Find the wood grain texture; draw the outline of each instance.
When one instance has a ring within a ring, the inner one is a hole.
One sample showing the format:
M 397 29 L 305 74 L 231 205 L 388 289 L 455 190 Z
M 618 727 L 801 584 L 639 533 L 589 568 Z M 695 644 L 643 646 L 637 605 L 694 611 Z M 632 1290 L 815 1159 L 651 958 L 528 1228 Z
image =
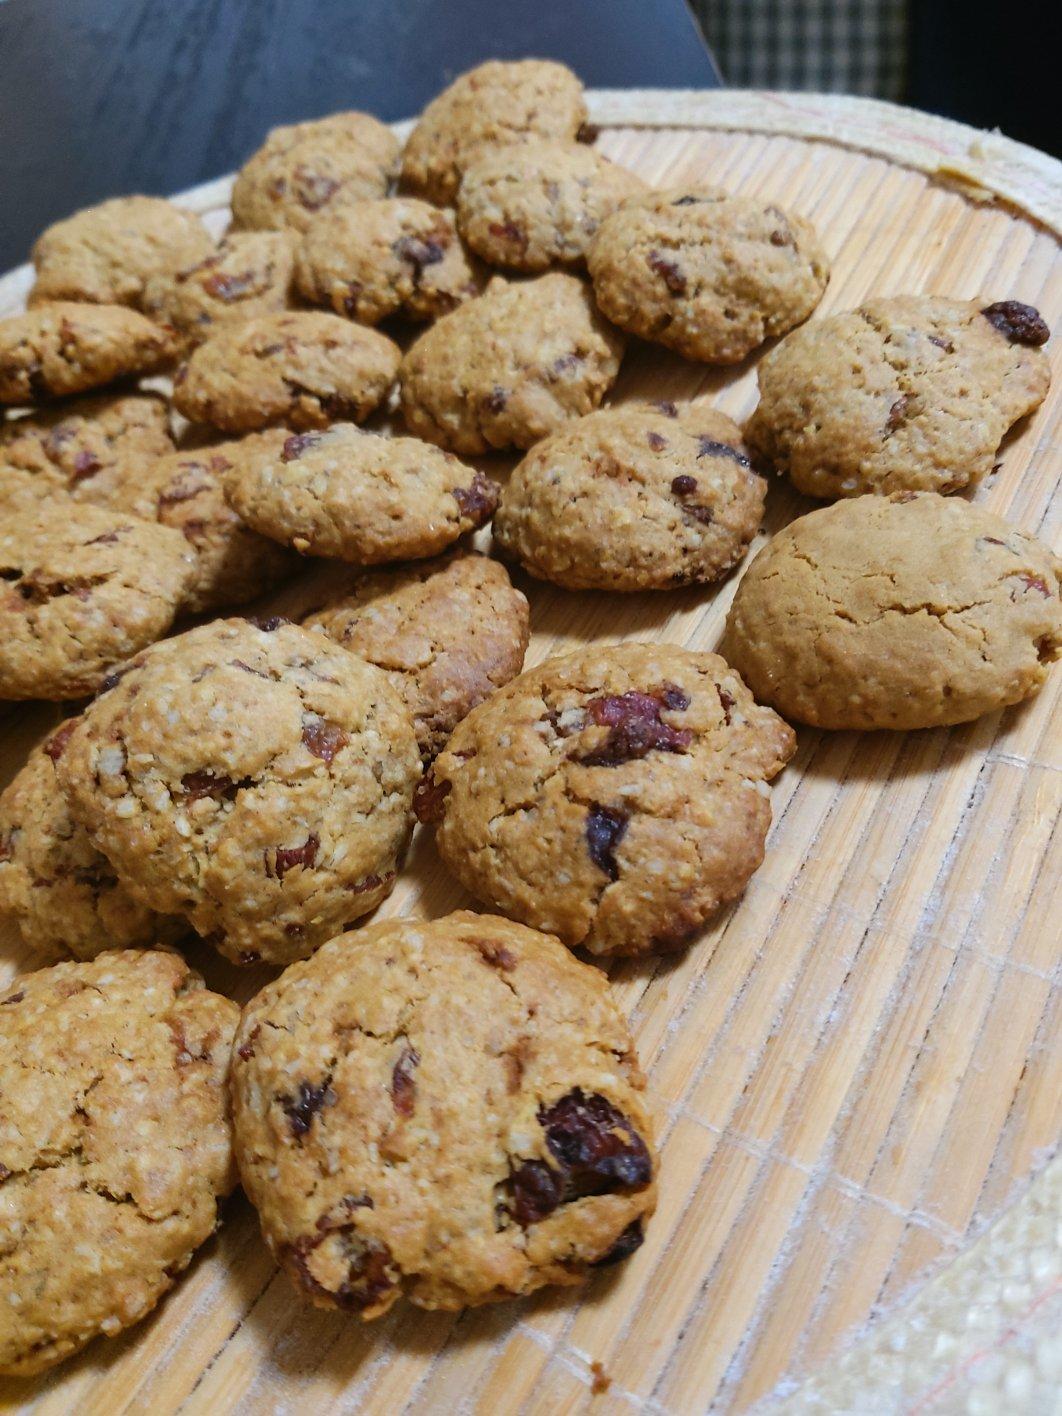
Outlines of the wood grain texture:
M 741 903 L 718 918 L 687 954 L 655 964 L 625 962 L 610 970 L 619 1001 L 631 1017 L 659 1118 L 663 1195 L 644 1247 L 623 1269 L 586 1288 L 452 1316 L 400 1308 L 372 1327 L 303 1306 L 268 1258 L 245 1200 L 232 1199 L 223 1229 L 152 1319 L 34 1384 L 8 1382 L 0 1397 L 37 1413 L 200 1412 L 569 1412 L 738 1412 L 821 1361 L 963 1247 L 1045 1163 L 1060 1128 L 1058 922 L 1062 909 L 1062 757 L 1056 725 L 1061 672 L 1034 702 L 956 729 L 898 735 L 801 732 L 797 757 L 772 789 L 775 818 L 765 861 Z M 974 204 L 913 170 L 820 141 L 679 127 L 607 127 L 600 146 L 656 184 L 698 179 L 787 204 L 816 222 L 835 265 L 822 313 L 878 295 L 913 292 L 1023 299 L 1062 321 L 1062 269 L 1054 236 L 1010 209 Z M 713 649 L 736 583 L 657 596 L 575 595 L 525 581 L 532 603 L 531 663 L 588 641 L 665 640 Z M 1008 441 L 1000 470 L 975 496 L 1026 529 L 1057 541 L 1062 467 L 1062 338 L 1049 345 L 1056 383 L 1047 404 Z M 701 397 L 741 420 L 755 403 L 754 364 L 714 372 L 639 345 L 627 357 L 615 397 Z M 418 832 L 405 874 L 383 913 L 433 916 L 465 902 L 438 862 L 430 837 Z M 10 776 L 54 710 L 16 711 L 3 718 L 2 769 Z M 779 480 L 770 487 L 766 530 L 772 532 L 809 506 Z M 266 975 L 237 972 L 199 953 L 209 980 L 246 998 Z M 35 963 L 10 933 L 1 948 L 9 972 Z M 594 1361 L 612 1378 L 607 1393 L 591 1396 Z

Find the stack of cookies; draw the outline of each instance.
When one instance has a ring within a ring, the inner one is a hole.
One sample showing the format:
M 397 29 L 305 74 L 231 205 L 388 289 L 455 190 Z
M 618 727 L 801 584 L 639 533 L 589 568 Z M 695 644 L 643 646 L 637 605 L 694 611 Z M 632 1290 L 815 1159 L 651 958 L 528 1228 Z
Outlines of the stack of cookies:
M 1038 540 L 950 493 L 977 485 L 1011 426 L 1045 398 L 1047 327 L 1034 309 L 1010 300 L 888 299 L 809 322 L 830 276 L 818 235 L 801 215 L 704 185 L 655 191 L 596 151 L 579 80 L 559 63 L 486 63 L 459 78 L 426 109 L 404 146 L 372 116 L 352 112 L 274 130 L 236 177 L 230 228 L 218 242 L 195 215 L 154 197 L 119 198 L 55 224 L 36 242 L 29 308 L 0 327 L 0 699 L 63 702 L 68 710 L 0 798 L 0 906 L 51 966 L 18 979 L 0 1005 L 0 1372 L 34 1373 L 146 1315 L 214 1229 L 238 1173 L 276 1257 L 308 1300 L 373 1319 L 400 1299 L 448 1310 L 575 1282 L 637 1250 L 656 1199 L 653 1129 L 630 1033 L 595 962 L 686 948 L 760 867 L 771 820 L 770 784 L 797 748 L 791 721 L 821 728 L 908 729 L 962 722 L 1034 694 L 1062 647 L 1058 560 Z M 739 583 L 719 654 L 664 644 L 593 645 L 524 670 L 529 604 L 505 567 L 573 591 L 637 592 L 716 583 L 742 562 L 762 523 L 770 471 L 830 505 L 794 520 L 760 551 Z M 745 429 L 703 402 L 607 403 L 631 337 L 704 365 L 735 366 L 781 335 L 759 366 L 761 402 Z M 415 821 L 431 825 L 443 864 L 490 913 L 364 923 L 396 886 Z M 205 988 L 178 951 L 195 936 L 236 965 L 280 969 L 244 1009 Z M 287 614 L 233 614 L 282 586 Z M 471 550 L 470 537 L 490 522 L 499 559 Z M 522 455 L 504 486 L 484 454 Z

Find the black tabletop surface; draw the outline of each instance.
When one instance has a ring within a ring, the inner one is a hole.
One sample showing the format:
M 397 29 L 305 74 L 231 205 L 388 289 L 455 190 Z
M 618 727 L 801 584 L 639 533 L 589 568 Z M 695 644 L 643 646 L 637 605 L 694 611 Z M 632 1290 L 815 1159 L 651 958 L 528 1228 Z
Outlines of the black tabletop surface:
M 32 240 L 48 222 L 107 196 L 131 192 L 167 194 L 236 168 L 273 124 L 359 107 L 388 120 L 411 116 L 457 73 L 487 58 L 549 57 L 567 61 L 590 87 L 718 87 L 718 74 L 683 0 L 5 0 L 0 4 L 0 271 L 25 260 Z

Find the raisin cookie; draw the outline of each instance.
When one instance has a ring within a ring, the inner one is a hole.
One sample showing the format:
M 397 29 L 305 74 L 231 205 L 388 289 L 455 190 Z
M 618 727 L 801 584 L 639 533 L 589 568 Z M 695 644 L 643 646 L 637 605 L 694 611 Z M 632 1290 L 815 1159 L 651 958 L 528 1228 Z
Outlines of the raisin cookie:
M 1012 424 L 1041 404 L 1051 380 L 1047 358 L 1038 347 L 1049 338 L 1048 328 L 1035 310 L 1018 302 L 956 301 L 922 295 L 870 301 L 860 308 L 817 321 L 787 336 L 758 366 L 760 401 L 745 431 L 751 445 L 807 495 L 828 499 L 908 490 L 947 493 L 975 483 L 991 471 L 1000 442 Z
M 351 424 L 338 423 L 323 431 L 290 436 L 274 457 L 240 462 L 226 478 L 226 493 L 239 516 L 257 530 L 305 554 L 332 557 L 365 565 L 434 555 L 491 518 L 499 496 L 496 483 L 447 452 L 409 437 L 388 437 L 363 431 Z
M 356 577 L 302 621 L 386 672 L 412 712 L 423 759 L 430 760 L 440 751 L 456 724 L 474 707 L 521 671 L 529 636 L 529 612 L 526 597 L 513 587 L 502 564 L 477 554 L 455 554 L 447 557 Z
M 628 404 L 591 413 L 539 442 L 516 468 L 503 491 L 492 529 L 499 546 L 535 575 L 572 589 L 593 588 L 623 591 L 658 589 L 718 579 L 742 558 L 762 519 L 766 484 L 751 468 L 736 424 L 710 407 Z
M 156 459 L 174 452 L 167 401 L 158 394 L 141 392 L 87 397 L 0 425 L 0 500 L 11 501 L 4 493 L 10 470 L 30 474 L 11 481 L 26 489 L 28 503 L 56 493 L 104 506 L 120 505 L 122 489 Z
M 301 957 L 369 911 L 389 895 L 409 833 L 411 798 L 421 767 L 410 715 L 384 674 L 323 637 L 282 621 L 214 620 L 158 645 L 124 667 L 115 684 L 90 704 L 56 766 L 73 812 L 137 898 L 160 912 L 182 914 L 206 940 L 233 961 L 283 963 Z
M 141 309 L 159 324 L 172 329 L 184 348 L 198 345 L 219 326 L 288 309 L 291 303 L 295 254 L 295 238 L 287 232 L 250 231 L 233 232 L 199 261 L 157 275 L 147 282 L 141 303 Z
M 553 142 L 533 142 L 483 150 L 466 169 L 456 200 L 458 228 L 471 249 L 491 264 L 523 272 L 539 272 L 554 264 L 582 264 L 588 244 L 601 222 L 627 199 L 646 191 L 641 179 L 585 145 Z
M 761 698 L 786 716 L 814 726 L 839 729 L 912 729 L 962 723 L 1034 695 L 1046 677 L 1047 665 L 1062 654 L 1061 562 L 1042 543 L 980 507 L 934 493 L 904 493 L 842 501 L 797 519 L 775 536 L 753 561 L 738 587 L 721 649 Z
M 289 434 L 277 429 L 248 435 L 242 439 L 174 453 L 156 460 L 135 482 L 128 485 L 121 505 L 138 515 L 181 532 L 195 555 L 195 577 L 186 598 L 186 608 L 196 613 L 247 603 L 273 586 L 295 568 L 295 561 L 276 542 L 255 532 L 231 509 L 224 492 L 225 478 L 242 469 L 252 469 L 273 461 L 280 453 Z
M 133 196 L 110 199 L 49 226 L 39 237 L 31 253 L 37 279 L 30 295 L 30 304 L 54 300 L 138 306 L 147 284 L 153 277 L 191 265 L 209 256 L 215 242 L 199 216 L 158 197 Z
M 770 336 L 781 334 L 805 320 L 821 299 L 828 281 L 829 263 L 809 222 L 776 206 L 709 188 L 659 190 L 631 200 L 602 222 L 588 249 L 587 262 L 599 308 L 610 320 L 627 331 L 669 347 L 688 359 L 717 364 L 738 363 Z
M 177 955 L 160 951 L 115 951 L 89 962 L 63 963 L 15 979 L 0 1004 L 0 1373 L 31 1376 L 70 1356 L 100 1334 L 113 1335 L 146 1317 L 219 1224 L 219 1202 L 235 1186 L 228 1084 L 230 1050 L 239 1015 L 237 1004 L 203 988 L 201 980 Z
M 383 401 L 396 378 L 401 356 L 398 346 L 384 335 L 329 313 L 297 311 L 263 316 L 218 328 L 178 371 L 174 381 L 173 404 L 189 421 L 206 423 L 230 433 L 247 432 L 282 423 L 301 429 L 322 427 L 339 418 L 363 419 Z
M 372 326 L 393 315 L 424 323 L 450 311 L 479 292 L 479 280 L 457 234 L 452 213 L 413 198 L 352 202 L 326 211 L 314 220 L 300 243 L 295 275 L 300 294 L 311 303 L 323 305 L 362 323 Z
M 408 140 L 402 156 L 401 175 L 404 188 L 437 204 L 452 202 L 466 165 L 484 145 L 508 145 L 541 138 L 570 143 L 576 139 L 588 118 L 581 83 L 566 66 L 552 61 L 525 60 L 513 62 L 489 61 L 459 76 L 424 109 Z
M 468 454 L 509 447 L 526 448 L 564 423 L 597 407 L 617 377 L 624 344 L 622 336 L 599 318 L 585 282 L 572 275 L 558 272 L 514 284 L 495 276 L 483 295 L 445 316 L 417 339 L 403 359 L 400 375 L 402 412 L 411 431 L 431 442 Z
M 395 170 L 400 144 L 390 129 L 369 114 L 351 111 L 272 129 L 263 145 L 237 174 L 232 193 L 232 212 L 237 228 L 305 230 L 317 212 L 349 200 L 384 196 Z
M 0 404 L 23 405 L 83 392 L 132 376 L 156 372 L 173 358 L 172 336 L 137 312 L 117 305 L 58 302 L 44 304 L 0 321 Z
M 258 994 L 243 1013 L 233 1059 L 234 1119 L 241 1176 L 271 1249 L 304 1298 L 372 1320 L 404 1296 L 422 1308 L 452 1310 L 530 1293 L 548 1284 L 575 1284 L 636 1251 L 655 1204 L 655 1158 L 642 1078 L 628 1028 L 599 972 L 575 960 L 555 939 L 497 917 L 460 912 L 432 922 L 389 920 L 326 943 L 312 960 L 295 965 Z
M 94 691 L 112 667 L 167 632 L 196 575 L 194 557 L 184 538 L 174 531 L 131 516 L 86 505 L 77 507 L 76 514 L 58 514 L 46 502 L 39 510 L 6 510 L 0 528 L 0 699 L 76 699 Z
M 737 673 L 717 655 L 631 642 L 611 648 L 590 648 L 543 664 L 503 687 L 460 722 L 417 794 L 419 819 L 438 822 L 437 845 L 445 863 L 475 897 L 525 923 L 554 932 L 566 943 L 600 956 L 671 950 L 687 944 L 716 909 L 739 896 L 762 860 L 771 814 L 767 784 L 795 751 L 795 734 L 773 711 L 757 705 Z

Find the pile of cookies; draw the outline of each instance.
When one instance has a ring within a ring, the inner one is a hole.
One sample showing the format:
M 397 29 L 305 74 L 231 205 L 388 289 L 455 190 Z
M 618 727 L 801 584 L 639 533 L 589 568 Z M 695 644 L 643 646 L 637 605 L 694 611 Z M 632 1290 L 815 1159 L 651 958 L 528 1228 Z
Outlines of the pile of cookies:
M 230 230 L 217 242 L 195 215 L 154 197 L 119 198 L 55 224 L 36 242 L 30 307 L 0 327 L 0 698 L 70 705 L 0 799 L 0 908 L 52 965 L 18 979 L 0 1005 L 0 1372 L 34 1373 L 147 1314 L 211 1233 L 238 1174 L 273 1252 L 309 1301 L 374 1318 L 404 1296 L 427 1308 L 458 1308 L 579 1281 L 637 1250 L 654 1206 L 657 1161 L 632 1038 L 599 970 L 573 956 L 650 955 L 683 947 L 744 888 L 764 857 L 772 781 L 796 750 L 793 722 L 825 728 L 910 729 L 962 722 L 1030 696 L 1062 649 L 1058 561 L 1042 543 L 952 493 L 990 472 L 1005 432 L 1046 396 L 1048 329 L 1034 309 L 1010 300 L 890 299 L 805 324 L 826 290 L 829 265 L 813 227 L 797 214 L 705 186 L 653 191 L 594 149 L 580 82 L 563 65 L 491 62 L 459 78 L 425 110 L 405 145 L 371 116 L 353 112 L 275 130 L 236 177 Z M 713 584 L 741 563 L 761 524 L 771 469 L 829 505 L 794 520 L 761 550 L 740 580 L 719 654 L 641 643 L 588 647 L 522 672 L 530 615 L 503 562 L 564 588 L 628 592 Z M 704 403 L 606 403 L 632 335 L 702 363 L 732 366 L 781 335 L 759 364 L 761 401 L 745 431 Z M 415 820 L 433 824 L 441 860 L 489 913 L 362 923 L 395 887 Z M 234 963 L 283 969 L 244 1009 L 206 988 L 178 951 L 194 935 Z M 303 556 L 324 567 L 292 618 L 233 614 L 294 576 Z M 505 484 L 465 459 L 510 449 L 525 454 Z M 474 553 L 467 539 L 489 522 L 500 559 Z

